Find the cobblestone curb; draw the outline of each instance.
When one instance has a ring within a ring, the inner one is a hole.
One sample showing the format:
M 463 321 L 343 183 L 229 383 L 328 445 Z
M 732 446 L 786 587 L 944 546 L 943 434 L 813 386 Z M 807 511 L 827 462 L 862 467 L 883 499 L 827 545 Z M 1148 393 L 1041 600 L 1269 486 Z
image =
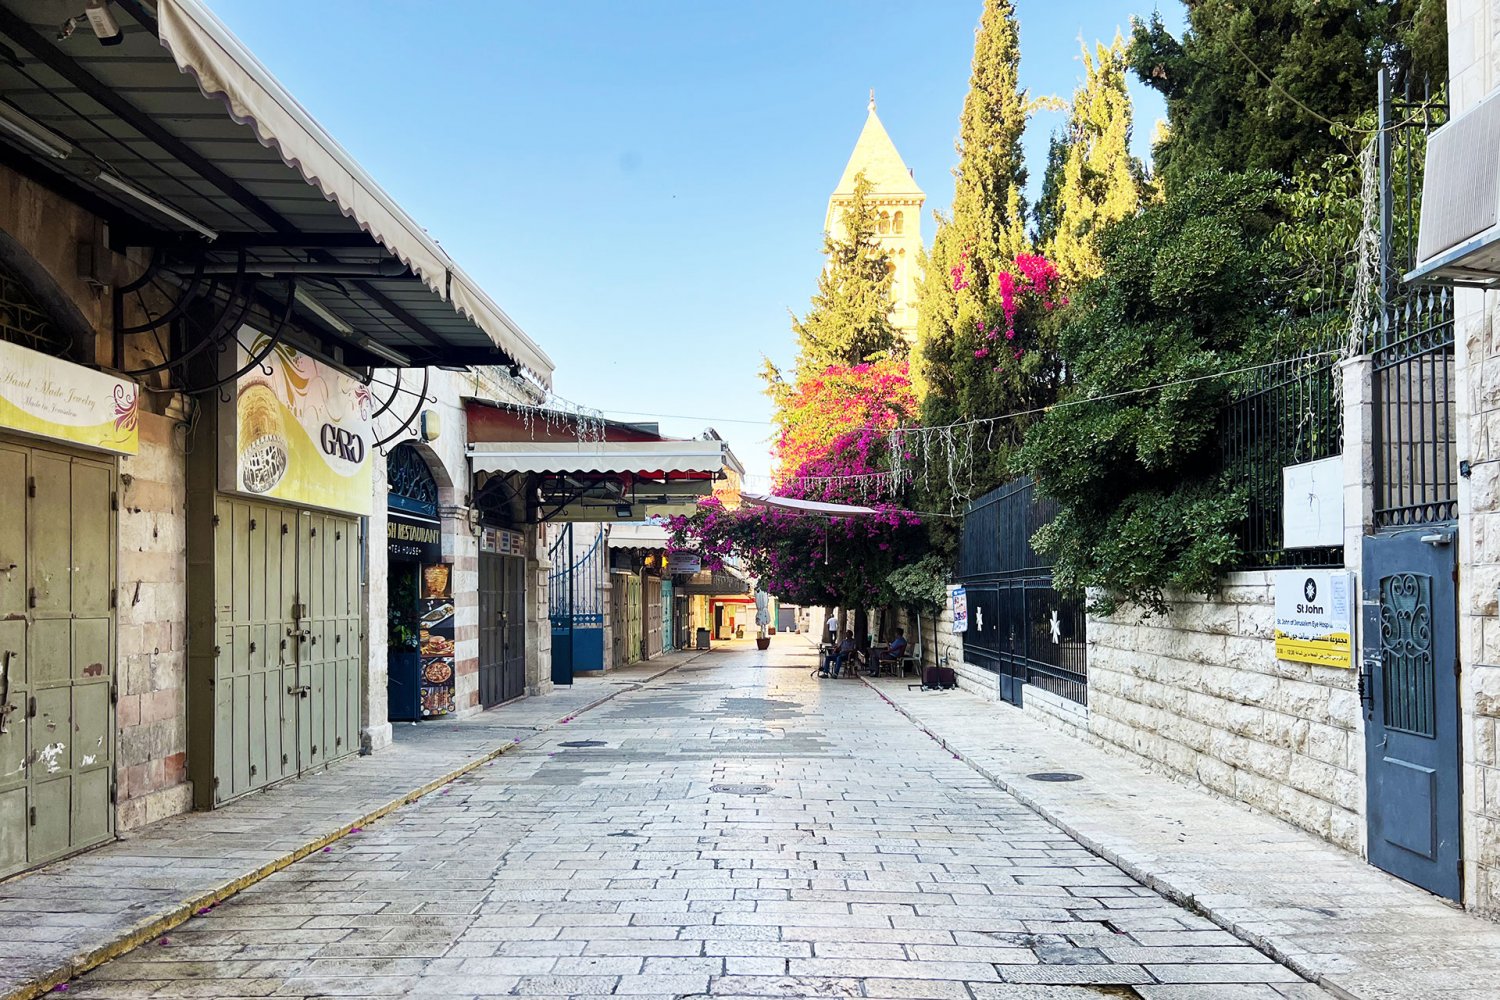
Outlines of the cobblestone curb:
M 909 710 L 889 698 L 865 677 L 860 675 L 861 682 L 878 697 L 959 760 L 1100 858 L 1109 862 L 1165 898 L 1208 920 L 1308 981 L 1317 985 L 1343 1000 L 1378 1000 L 1353 993 L 1328 980 L 1326 976 L 1265 936 L 1254 932 L 1202 903 L 1197 897 L 1130 858 L 1098 842 L 1070 823 L 1054 809 L 1039 801 L 1024 788 L 995 773 L 952 744 Z
M 372 823 L 410 804 L 519 747 L 517 743 L 504 743 L 431 781 L 396 798 L 252 871 L 231 880 L 207 892 L 197 894 L 168 912 L 159 913 L 115 934 L 108 943 L 81 952 L 51 971 L 37 975 L 8 991 L 0 1000 L 30 1000 L 53 991 L 59 986 L 166 933 L 184 923 L 200 911 L 230 898 L 247 888 L 338 841 L 356 829 Z M 546 725 L 537 727 L 536 732 L 547 732 L 626 693 L 633 692 L 697 659 L 707 651 L 699 652 L 593 701 Z

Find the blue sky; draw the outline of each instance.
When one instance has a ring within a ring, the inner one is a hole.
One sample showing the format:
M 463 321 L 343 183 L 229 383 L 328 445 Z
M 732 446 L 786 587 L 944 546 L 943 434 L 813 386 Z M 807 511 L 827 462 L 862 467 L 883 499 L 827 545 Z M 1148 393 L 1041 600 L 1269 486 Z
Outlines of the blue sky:
M 664 432 L 689 436 L 716 425 L 755 475 L 768 472 L 769 405 L 757 376 L 763 355 L 785 366 L 795 353 L 787 312 L 805 309 L 820 267 L 821 228 L 828 199 L 864 121 L 868 90 L 875 88 L 880 116 L 935 209 L 945 211 L 952 197 L 953 144 L 968 78 L 979 0 L 766 0 L 745 4 L 676 0 L 529 2 L 518 0 L 210 0 L 215 10 L 298 99 L 555 360 L 557 393 L 624 419 L 659 419 Z M 1022 82 L 1036 94 L 1070 96 L 1080 74 L 1079 38 L 1108 40 L 1136 14 L 1149 15 L 1151 0 L 1017 0 L 1022 34 Z M 1045 164 L 1047 136 L 1064 115 L 1045 112 L 1033 121 L 1026 144 L 1034 189 Z M 1143 154 L 1162 103 L 1136 87 L 1136 145 Z M 1176 0 L 1161 0 L 1170 24 L 1182 20 Z

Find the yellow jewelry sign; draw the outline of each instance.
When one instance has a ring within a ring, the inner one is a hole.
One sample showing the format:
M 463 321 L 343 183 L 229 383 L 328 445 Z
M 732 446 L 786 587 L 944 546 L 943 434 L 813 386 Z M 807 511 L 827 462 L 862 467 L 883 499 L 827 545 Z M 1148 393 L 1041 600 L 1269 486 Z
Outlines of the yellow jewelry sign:
M 372 488 L 369 389 L 357 380 L 286 345 L 270 346 L 266 336 L 242 327 L 234 370 L 245 370 L 235 381 L 235 398 L 225 406 L 228 411 L 220 455 L 222 489 L 361 515 L 370 513 Z
M 0 340 L 0 426 L 23 433 L 130 456 L 138 452 L 138 385 L 128 379 L 104 373 Z
M 1300 571 L 1290 570 L 1275 573 L 1275 654 L 1277 659 L 1347 669 L 1353 667 L 1351 606 L 1352 577 L 1347 571 L 1337 570 Z

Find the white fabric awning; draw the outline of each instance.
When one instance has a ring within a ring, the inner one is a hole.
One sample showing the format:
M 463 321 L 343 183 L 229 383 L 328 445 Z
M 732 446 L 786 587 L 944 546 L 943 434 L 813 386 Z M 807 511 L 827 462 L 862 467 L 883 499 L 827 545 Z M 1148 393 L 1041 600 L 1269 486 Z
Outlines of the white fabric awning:
M 520 441 L 516 442 L 478 442 L 471 445 L 470 456 L 474 473 L 567 473 L 630 474 L 650 477 L 675 473 L 719 474 L 724 466 L 723 444 L 720 440 L 694 440 L 581 442 Z
M 493 343 L 543 384 L 550 387 L 554 363 L 486 293 L 378 185 L 199 0 L 157 0 L 160 41 L 183 72 L 192 76 L 205 96 L 221 99 L 236 122 L 250 126 L 263 146 L 276 151 L 283 160 L 412 271 L 436 295 L 480 328 Z
M 803 513 L 832 516 L 852 516 L 871 515 L 879 513 L 876 509 L 866 506 L 817 502 L 773 495 L 741 491 L 742 503 Z
M 610 525 L 608 541 L 609 547 L 619 549 L 634 549 L 663 550 L 667 548 L 670 536 L 668 529 L 656 525 L 646 524 L 626 523 Z

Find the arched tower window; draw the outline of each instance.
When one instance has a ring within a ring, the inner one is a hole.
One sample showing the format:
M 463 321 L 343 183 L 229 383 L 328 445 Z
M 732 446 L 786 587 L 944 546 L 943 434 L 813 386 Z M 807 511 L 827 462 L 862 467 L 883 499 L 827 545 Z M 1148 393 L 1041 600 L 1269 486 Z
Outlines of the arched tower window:
M 892 229 L 894 233 L 898 235 L 903 234 L 904 230 L 904 217 L 902 211 L 895 211 L 892 221 Z
M 422 454 L 412 444 L 401 444 L 392 450 L 387 458 L 388 508 L 434 517 L 437 515 L 438 497 L 438 486 Z
M 888 212 L 881 212 L 878 221 L 878 233 L 881 235 L 888 235 L 891 231 L 891 220 Z

